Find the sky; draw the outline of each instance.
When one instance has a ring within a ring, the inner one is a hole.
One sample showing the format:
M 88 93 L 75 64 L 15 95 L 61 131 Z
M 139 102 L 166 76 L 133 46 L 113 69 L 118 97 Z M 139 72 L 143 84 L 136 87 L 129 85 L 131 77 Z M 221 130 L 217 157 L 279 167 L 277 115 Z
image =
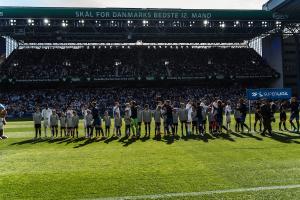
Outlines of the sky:
M 167 8 L 202 9 L 261 9 L 263 4 L 269 0 L 0 0 L 0 6 L 25 6 L 56 7 L 111 7 L 137 8 Z

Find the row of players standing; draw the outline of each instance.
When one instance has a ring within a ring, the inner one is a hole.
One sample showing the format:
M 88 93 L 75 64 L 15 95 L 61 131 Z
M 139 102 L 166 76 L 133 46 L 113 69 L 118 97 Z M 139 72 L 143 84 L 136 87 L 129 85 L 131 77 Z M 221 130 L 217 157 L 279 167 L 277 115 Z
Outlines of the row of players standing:
M 126 136 L 130 136 L 131 132 L 133 136 L 141 137 L 141 126 L 144 122 L 145 130 L 145 136 L 150 136 L 151 128 L 151 122 L 153 117 L 155 124 L 155 136 L 160 135 L 161 127 L 161 121 L 163 121 L 163 131 L 164 135 L 169 134 L 177 135 L 180 124 L 182 137 L 186 133 L 187 136 L 196 133 L 203 135 L 205 133 L 207 121 L 209 126 L 210 133 L 220 133 L 224 128 L 227 132 L 231 130 L 231 115 L 233 112 L 230 101 L 225 104 L 221 100 L 216 100 L 207 106 L 202 102 L 193 103 L 191 100 L 187 104 L 181 103 L 178 109 L 173 107 L 170 101 L 159 102 L 155 111 L 151 111 L 146 104 L 143 110 L 134 100 L 126 104 L 124 119 Z M 69 107 L 66 113 L 61 112 L 59 117 L 57 112 L 51 109 L 46 105 L 42 112 L 37 108 L 33 116 L 36 132 L 36 137 L 41 137 L 41 129 L 42 119 L 46 138 L 47 136 L 47 128 L 51 128 L 52 136 L 58 137 L 58 124 L 60 124 L 60 135 L 78 137 L 79 133 L 78 129 L 79 121 L 79 115 Z M 82 113 L 84 116 L 84 128 L 86 137 L 92 137 L 95 129 L 96 136 L 110 137 L 111 117 L 106 110 L 103 119 L 95 102 L 91 102 L 90 109 L 83 107 Z M 254 124 L 255 132 L 258 122 L 260 127 L 260 131 L 263 135 L 268 131 L 271 135 L 272 129 L 271 123 L 275 120 L 274 115 L 276 109 L 276 105 L 265 100 L 256 103 L 255 112 L 255 122 Z M 234 110 L 234 117 L 236 122 L 235 127 L 235 132 L 244 131 L 244 127 L 249 129 L 245 122 L 247 111 L 247 107 L 242 98 Z M 290 120 L 291 126 L 295 132 L 299 132 L 299 104 L 296 98 L 292 98 L 290 103 L 291 113 Z M 121 136 L 121 129 L 123 122 L 121 115 L 119 102 L 115 102 L 113 110 L 113 118 L 114 122 L 113 135 Z M 288 105 L 286 101 L 280 104 L 280 118 L 279 127 L 281 131 L 284 126 L 284 130 L 288 130 L 286 126 L 287 116 L 286 112 Z M 223 125 L 223 117 L 225 113 L 226 126 Z M 105 132 L 102 128 L 102 120 L 105 125 Z M 297 128 L 293 122 L 296 119 Z
M 212 133 L 216 133 L 221 132 L 223 128 L 228 131 L 230 128 L 232 109 L 229 101 L 226 105 L 219 100 L 214 101 L 211 105 L 207 106 L 202 102 L 196 102 L 188 101 L 187 104 L 181 103 L 178 109 L 173 106 L 169 100 L 162 102 L 158 102 L 157 108 L 152 112 L 147 104 L 143 108 L 137 105 L 135 101 L 126 104 L 125 114 L 122 120 L 119 102 L 115 102 L 115 105 L 113 109 L 113 117 L 114 123 L 113 132 L 113 136 L 121 137 L 121 129 L 124 118 L 125 128 L 125 135 L 129 137 L 132 133 L 132 137 L 140 137 L 142 124 L 144 122 L 145 130 L 145 137 L 150 137 L 152 119 L 154 119 L 155 125 L 155 136 L 160 135 L 162 126 L 164 135 L 178 135 L 178 127 L 181 126 L 181 135 L 184 136 L 184 131 L 187 136 L 194 134 L 194 133 L 203 135 L 205 133 L 207 121 L 209 122 L 209 131 Z M 64 136 L 78 136 L 78 130 L 79 118 L 76 112 L 69 109 L 59 117 L 55 110 L 52 110 L 47 107 L 40 113 L 38 108 L 34 116 L 36 131 L 36 137 L 41 136 L 41 121 L 43 118 L 44 122 L 45 136 L 47 136 L 47 127 L 50 127 L 52 132 L 52 137 L 58 136 L 58 123 L 60 120 L 60 132 L 62 137 L 64 131 Z M 105 137 L 110 137 L 111 117 L 107 111 L 105 113 L 103 119 L 95 102 L 92 102 L 89 108 L 83 107 L 82 111 L 84 118 L 84 128 L 86 137 L 93 137 L 94 130 L 96 133 L 96 137 L 101 135 Z M 236 126 L 238 130 L 240 126 L 243 132 L 244 127 L 248 128 L 245 122 L 247 107 L 242 99 L 235 110 Z M 224 111 L 226 118 L 226 126 L 223 126 L 223 121 Z M 105 131 L 102 127 L 102 123 L 104 123 Z M 163 126 L 161 123 L 163 120 Z

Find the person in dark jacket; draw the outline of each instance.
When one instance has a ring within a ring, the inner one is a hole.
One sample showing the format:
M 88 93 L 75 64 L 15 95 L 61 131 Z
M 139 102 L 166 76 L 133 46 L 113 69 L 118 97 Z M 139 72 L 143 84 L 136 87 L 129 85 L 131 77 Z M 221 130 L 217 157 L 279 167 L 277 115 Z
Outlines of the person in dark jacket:
M 271 136 L 272 132 L 272 126 L 271 128 L 272 117 L 272 111 L 271 106 L 269 101 L 265 100 L 264 100 L 262 105 L 261 106 L 261 113 L 263 121 L 263 124 L 264 128 L 262 132 L 262 135 L 265 136 L 265 134 L 268 130 L 268 132 Z
M 239 106 L 238 110 L 239 110 L 241 114 L 240 123 L 242 131 L 243 133 L 244 131 L 244 127 L 246 127 L 249 133 L 250 129 L 249 128 L 245 123 L 247 114 L 247 107 L 244 101 L 244 99 L 240 99 L 239 104 L 240 102 Z

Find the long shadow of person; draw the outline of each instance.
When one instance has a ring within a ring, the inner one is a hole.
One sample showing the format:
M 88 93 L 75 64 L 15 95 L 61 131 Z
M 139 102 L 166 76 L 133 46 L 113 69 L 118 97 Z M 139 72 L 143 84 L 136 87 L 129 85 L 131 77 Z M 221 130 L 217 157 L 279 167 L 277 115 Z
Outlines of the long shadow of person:
M 84 143 L 80 144 L 79 144 L 73 148 L 80 148 L 95 142 L 96 140 L 96 138 L 91 138 L 87 139 Z
M 122 142 L 124 147 L 127 147 L 135 142 L 136 142 L 136 138 L 129 138 L 126 142 L 126 140 Z
M 40 138 L 38 139 L 30 139 L 18 142 L 16 142 L 9 145 L 13 145 L 11 146 L 15 145 L 19 145 L 32 144 L 36 144 L 44 142 L 48 142 L 50 140 L 47 138 Z
M 139 139 L 143 142 L 147 142 L 146 141 L 150 140 L 150 137 L 146 136 L 143 137 Z
M 294 139 L 299 139 L 300 137 L 298 136 L 293 136 L 277 132 L 272 132 L 272 134 L 270 135 L 266 135 L 269 137 L 277 141 L 284 143 L 290 143 L 295 142 Z
M 111 136 L 110 138 L 104 139 L 104 143 L 108 144 L 118 139 L 118 137 Z
M 231 136 L 230 134 L 220 133 L 222 134 L 218 134 L 218 137 L 232 142 L 236 142 L 235 141 Z
M 244 133 L 246 132 L 242 133 L 242 131 L 240 134 L 247 137 L 255 139 L 259 141 L 262 141 L 264 139 L 262 138 L 257 136 L 250 133 Z

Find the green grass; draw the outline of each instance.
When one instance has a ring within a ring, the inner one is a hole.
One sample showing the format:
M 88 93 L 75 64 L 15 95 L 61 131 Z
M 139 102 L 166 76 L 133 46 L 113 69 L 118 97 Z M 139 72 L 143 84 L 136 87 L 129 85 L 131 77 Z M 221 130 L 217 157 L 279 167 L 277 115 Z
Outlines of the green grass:
M 273 125 L 276 132 L 272 137 L 263 137 L 258 134 L 245 134 L 235 133 L 230 135 L 224 134 L 218 138 L 208 135 L 204 139 L 196 137 L 186 140 L 182 139 L 176 140 L 169 138 L 158 141 L 152 139 L 135 141 L 129 140 L 88 140 L 82 139 L 76 140 L 70 139 L 33 141 L 33 130 L 32 122 L 8 122 L 6 133 L 10 139 L 0 141 L 0 199 L 90 199 L 97 198 L 187 192 L 196 192 L 216 190 L 300 184 L 300 135 L 286 132 L 278 132 L 277 123 Z M 189 200 L 206 199 L 300 199 L 300 189 L 234 193 L 207 195 L 199 197 L 183 197 L 171 199 L 185 199 Z

